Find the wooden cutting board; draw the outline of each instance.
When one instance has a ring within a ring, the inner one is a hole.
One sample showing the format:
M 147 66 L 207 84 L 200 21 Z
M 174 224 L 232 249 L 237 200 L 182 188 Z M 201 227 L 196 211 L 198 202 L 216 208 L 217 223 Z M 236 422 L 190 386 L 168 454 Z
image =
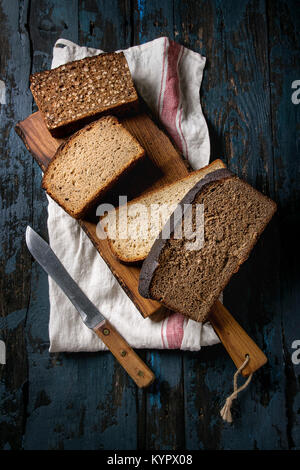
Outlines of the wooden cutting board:
M 164 132 L 163 132 L 145 112 L 122 120 L 123 125 L 135 136 L 145 150 L 148 156 L 126 175 L 111 192 L 106 195 L 104 202 L 109 202 L 118 205 L 118 195 L 127 195 L 129 200 L 136 196 L 175 181 L 187 175 L 188 169 L 181 156 Z M 166 313 L 164 308 L 157 302 L 145 299 L 138 294 L 138 283 L 140 267 L 136 265 L 126 265 L 119 262 L 111 253 L 107 240 L 99 240 L 96 234 L 96 227 L 98 220 L 79 220 L 80 224 L 124 290 L 144 317 L 154 315 L 151 319 L 160 319 L 162 315 Z M 62 140 L 53 138 L 49 132 L 40 113 L 36 112 L 17 124 L 15 130 L 44 172 Z
M 108 202 L 118 205 L 118 195 L 127 195 L 129 199 L 153 189 L 175 181 L 188 174 L 188 169 L 179 153 L 164 132 L 160 130 L 150 117 L 145 113 L 122 120 L 123 124 L 137 139 L 146 151 L 148 157 L 125 176 L 122 181 L 107 194 L 104 202 Z M 246 377 L 266 363 L 267 359 L 264 354 L 219 301 L 217 301 L 211 311 L 209 319 L 225 348 L 238 368 L 243 364 L 247 355 L 251 359 L 241 373 Z M 168 310 L 161 306 L 158 302 L 145 299 L 138 294 L 138 283 L 140 270 L 139 266 L 122 264 L 112 255 L 107 240 L 99 240 L 96 233 L 97 218 L 93 220 L 79 220 L 80 224 L 125 291 L 145 318 L 151 315 L 151 319 L 158 320 L 169 314 Z M 47 129 L 40 113 L 37 112 L 17 124 L 16 131 L 42 169 L 46 169 L 62 140 L 54 139 Z

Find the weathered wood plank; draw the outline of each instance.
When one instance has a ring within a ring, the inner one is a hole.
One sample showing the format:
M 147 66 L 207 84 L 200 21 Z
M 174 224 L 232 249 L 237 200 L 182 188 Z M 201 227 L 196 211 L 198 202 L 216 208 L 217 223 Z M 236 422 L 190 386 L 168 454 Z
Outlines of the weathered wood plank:
M 101 410 L 101 419 L 105 425 L 104 442 L 104 448 L 112 449 L 120 448 L 129 449 L 136 448 L 139 436 L 142 431 L 138 425 L 138 412 L 139 408 L 138 397 L 138 392 L 133 384 L 129 384 L 126 374 L 114 360 L 111 355 L 105 355 L 106 372 L 105 378 L 99 386 L 99 406 Z M 101 0 L 99 1 L 79 2 L 79 19 L 80 43 L 107 51 L 116 50 L 129 47 L 131 35 L 130 5 L 128 1 L 113 1 L 108 3 Z M 114 390 L 113 395 L 107 390 Z M 114 387 L 114 379 L 118 382 Z M 114 403 L 119 402 L 118 408 Z M 143 354 L 138 353 L 143 358 Z
M 135 448 L 136 442 L 135 429 L 132 429 L 132 417 L 135 417 L 136 407 L 135 398 L 136 388 L 121 366 L 115 364 L 109 353 L 49 354 L 48 329 L 47 323 L 49 310 L 49 301 L 46 295 L 42 298 L 39 294 L 32 299 L 30 306 L 30 322 L 28 326 L 28 351 L 30 370 L 29 399 L 27 413 L 26 434 L 24 438 L 24 449 L 37 449 L 94 450 L 122 448 L 127 449 Z M 34 262 L 32 279 L 33 289 L 37 292 L 46 292 L 48 283 L 46 274 Z
M 243 433 L 234 443 L 235 448 L 286 449 L 288 445 L 286 437 L 285 416 L 284 372 L 283 368 L 282 343 L 279 333 L 281 326 L 279 271 L 280 263 L 280 249 L 278 227 L 278 220 L 276 216 L 259 241 L 250 258 L 225 291 L 224 300 L 230 310 L 242 323 L 251 336 L 261 345 L 269 360 L 268 364 L 256 374 L 249 393 L 242 397 L 247 428 L 243 428 Z M 230 167 L 250 183 L 267 195 L 274 197 L 274 187 L 272 143 L 271 137 L 269 72 L 268 61 L 268 29 L 265 2 L 260 0 L 237 5 L 234 1 L 224 11 L 226 50 L 227 81 L 229 85 L 226 147 Z M 228 443 L 232 433 L 230 431 L 223 434 L 224 441 Z M 259 422 L 264 423 L 264 428 L 256 429 Z M 278 376 L 283 378 L 278 385 Z
M 6 342 L 6 365 L 0 365 L 0 448 L 9 449 L 20 449 L 22 445 L 22 436 L 26 411 L 27 391 L 27 368 L 24 326 L 26 322 L 27 310 L 30 294 L 30 277 L 31 259 L 25 247 L 23 235 L 26 225 L 32 216 L 31 204 L 32 194 L 32 163 L 27 161 L 27 153 L 14 134 L 14 122 L 31 111 L 32 100 L 28 90 L 28 81 L 31 65 L 30 48 L 26 23 L 28 2 L 12 2 L 0 1 L 0 80 L 6 91 L 1 93 L 0 114 L 0 153 L 1 201 L 0 232 L 1 236 L 0 255 L 0 339 Z
M 54 432 L 46 416 L 48 410 L 50 393 L 51 373 L 59 375 L 62 369 L 57 362 L 53 364 L 50 359 L 48 350 L 49 344 L 48 328 L 49 312 L 48 287 L 47 278 L 42 269 L 34 264 L 31 283 L 31 295 L 26 326 L 28 363 L 29 369 L 29 390 L 23 447 L 27 449 L 46 449 L 53 444 L 48 439 L 48 435 Z M 64 3 L 44 0 L 40 1 L 32 0 L 30 6 L 28 17 L 29 35 L 31 44 L 32 62 L 31 73 L 49 68 L 51 64 L 52 48 L 56 39 L 62 35 L 70 39 L 77 40 L 78 23 L 77 0 L 68 6 Z M 46 221 L 47 217 L 47 200 L 41 188 L 41 171 L 35 163 L 33 167 L 33 195 L 32 199 L 33 213 L 31 225 L 47 239 L 47 233 Z M 45 375 L 49 379 L 49 383 L 41 390 L 38 378 Z M 52 404 L 52 416 L 59 414 L 58 403 L 54 400 Z M 27 165 L 31 156 L 27 152 Z M 55 427 L 55 418 L 51 424 Z M 30 111 L 36 110 L 35 105 Z M 39 410 L 34 412 L 35 407 Z
M 142 44 L 146 42 L 162 36 L 167 36 L 171 39 L 174 39 L 173 10 L 173 0 L 168 0 L 164 1 L 156 0 L 149 1 L 145 0 L 133 0 L 133 32 L 133 44 Z
M 144 427 L 144 436 L 139 441 L 139 447 L 149 449 L 168 449 L 172 450 L 185 449 L 185 437 L 183 432 L 184 422 L 184 405 L 182 371 L 182 353 L 175 351 L 148 351 L 146 357 L 157 378 L 150 391 L 146 393 L 145 401 L 141 403 L 141 417 L 145 412 Z M 155 0 L 150 2 L 144 1 L 134 1 L 133 24 L 133 39 L 135 44 L 140 44 L 165 35 L 173 39 L 173 1 L 159 1 Z
M 136 421 L 136 391 L 124 372 L 109 354 L 81 355 L 58 355 L 51 358 L 48 352 L 48 314 L 49 308 L 47 278 L 40 268 L 35 265 L 32 281 L 32 290 L 34 294 L 31 299 L 27 324 L 28 336 L 28 351 L 30 380 L 24 449 L 66 449 L 77 448 L 86 449 L 135 448 L 137 439 L 136 430 L 132 423 Z M 78 42 L 78 19 L 77 1 L 71 5 L 44 1 L 41 9 L 40 2 L 33 2 L 30 12 L 30 29 L 34 54 L 32 72 L 50 67 L 53 45 L 58 37 L 63 36 Z M 46 231 L 46 198 L 40 188 L 41 174 L 39 168 L 35 167 L 35 212 L 34 226 L 45 235 Z M 40 380 L 31 380 L 38 376 Z M 93 400 L 90 396 L 93 389 Z M 85 13 L 81 12 L 81 19 Z
M 300 184 L 299 141 L 300 105 L 292 101 L 292 94 L 295 90 L 292 86 L 293 82 L 300 79 L 299 55 L 300 51 L 299 33 L 300 29 L 299 2 L 293 1 L 268 2 L 270 64 L 272 137 L 273 141 L 275 188 L 279 204 L 280 235 L 281 241 L 281 263 L 280 268 L 281 290 L 282 328 L 281 334 L 284 353 L 286 409 L 285 423 L 287 432 L 288 445 L 290 449 L 300 449 L 300 365 L 293 362 L 292 358 L 294 341 L 300 340 L 299 314 L 300 302 L 299 291 L 300 293 L 299 274 L 300 255 L 297 247 L 299 242 Z
M 70 0 L 67 2 L 61 2 L 54 0 L 30 0 L 29 28 L 33 58 L 33 62 L 32 73 L 50 68 L 52 57 L 52 49 L 57 39 L 61 37 L 75 41 L 78 40 L 78 0 Z
M 109 52 L 126 48 L 130 46 L 132 31 L 131 25 L 130 0 L 122 0 L 118 1 L 114 0 L 108 2 L 104 0 L 79 0 L 79 39 L 81 45 L 97 48 Z
M 127 0 L 107 2 L 92 0 L 64 2 L 45 0 L 6 2 L 0 0 L 0 33 L 2 44 L 0 51 L 0 78 L 6 85 L 6 105 L 0 104 L 1 197 L 1 259 L 0 288 L 5 294 L 1 299 L 0 338 L 7 341 L 7 364 L 0 369 L 1 418 L 0 423 L 0 448 L 21 448 L 23 432 L 25 449 L 118 449 L 122 448 L 191 449 L 299 449 L 300 436 L 299 407 L 299 366 L 292 362 L 292 342 L 298 338 L 299 280 L 298 272 L 299 256 L 295 249 L 298 241 L 299 188 L 298 139 L 299 107 L 291 102 L 291 83 L 300 78 L 298 65 L 299 21 L 296 0 L 275 1 L 251 0 L 245 2 L 216 0 L 165 1 Z M 143 42 L 165 34 L 208 57 L 202 90 L 202 105 L 209 125 L 213 158 L 225 155 L 232 169 L 279 202 L 279 214 L 267 230 L 247 263 L 233 280 L 225 293 L 225 304 L 268 355 L 269 365 L 257 373 L 250 387 L 235 403 L 235 421 L 232 426 L 222 423 L 218 412 L 225 398 L 231 391 L 234 368 L 221 345 L 203 349 L 199 353 L 157 352 L 143 353 L 159 379 L 152 389 L 136 393 L 134 386 L 109 354 L 48 355 L 48 292 L 46 275 L 34 263 L 30 282 L 30 258 L 23 241 L 23 233 L 28 221 L 46 237 L 46 200 L 40 188 L 41 173 L 37 166 L 30 166 L 31 159 L 13 131 L 14 123 L 32 112 L 32 100 L 28 87 L 28 73 L 50 67 L 52 45 L 61 36 L 95 47 L 111 50 Z M 29 375 L 29 383 L 27 377 L 24 326 L 26 330 Z
M 146 399 L 146 431 L 145 448 L 156 450 L 181 450 L 185 449 L 184 421 L 184 411 L 182 369 L 182 353 L 178 351 L 154 351 L 147 354 L 149 363 L 156 376 L 156 380 L 147 394 Z
M 201 102 L 208 125 L 211 139 L 211 155 L 212 159 L 225 156 L 225 148 L 224 129 L 226 121 L 227 95 L 228 95 L 226 71 L 226 52 L 224 46 L 223 18 L 220 3 L 203 1 L 199 2 L 193 1 L 186 5 L 176 0 L 174 9 L 175 15 L 175 36 L 179 42 L 204 55 L 207 59 L 201 91 Z M 197 354 L 192 353 L 184 355 L 184 387 L 186 449 L 220 449 L 223 425 L 219 416 L 219 412 L 224 395 L 229 393 L 231 385 L 227 383 L 226 377 L 232 377 L 234 367 L 222 347 L 222 345 L 204 348 Z
M 174 38 L 181 44 L 192 49 L 206 57 L 206 62 L 203 80 L 200 92 L 203 111 L 208 125 L 211 143 L 211 160 L 226 157 L 225 146 L 225 137 L 224 133 L 226 117 L 228 87 L 226 71 L 226 52 L 223 21 L 221 8 L 222 2 L 202 0 L 203 1 L 191 0 L 186 5 L 178 0 L 174 0 Z
M 261 1 L 234 2 L 198 2 L 198 16 L 195 2 L 190 2 L 190 9 L 181 9 L 182 32 L 178 35 L 187 45 L 206 54 L 208 58 L 202 90 L 202 102 L 210 126 L 213 157 L 224 151 L 230 168 L 263 192 L 274 196 L 273 165 L 270 113 L 268 61 L 268 43 L 265 2 Z M 232 427 L 222 424 L 218 411 L 232 388 L 233 367 L 221 355 L 216 358 L 215 365 L 206 369 L 203 365 L 201 373 L 197 370 L 194 359 L 185 362 L 185 390 L 188 395 L 194 382 L 201 387 L 206 383 L 206 392 L 201 401 L 194 400 L 191 405 L 187 404 L 187 448 L 210 448 L 251 449 L 286 448 L 284 379 L 278 386 L 277 376 L 284 376 L 282 364 L 281 341 L 276 332 L 280 331 L 279 264 L 279 251 L 278 230 L 274 221 L 260 240 L 250 259 L 233 279 L 225 291 L 224 302 L 235 317 L 266 353 L 270 363 L 256 374 L 250 390 L 246 392 L 239 402 L 240 414 Z M 192 431 L 201 415 L 202 433 L 198 436 Z M 256 425 L 263 421 L 269 430 L 268 435 Z M 273 413 L 276 401 L 277 416 Z M 215 435 L 213 441 L 207 438 Z M 215 403 L 217 394 L 219 403 Z

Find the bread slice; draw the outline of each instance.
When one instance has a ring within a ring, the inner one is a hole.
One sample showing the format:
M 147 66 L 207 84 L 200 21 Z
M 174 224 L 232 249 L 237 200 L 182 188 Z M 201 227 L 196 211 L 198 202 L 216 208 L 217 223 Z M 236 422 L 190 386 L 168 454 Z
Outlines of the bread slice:
M 145 152 L 135 138 L 119 123 L 117 117 L 107 116 L 87 126 L 76 133 L 60 146 L 45 172 L 42 183 L 43 187 L 54 200 L 74 218 L 82 218 L 86 213 L 117 180 L 122 174 L 144 156 Z
M 104 114 L 112 114 L 120 116 L 138 109 L 138 98 L 124 53 L 108 53 L 71 62 L 53 69 L 33 74 L 30 78 L 31 90 L 37 105 L 43 116 L 47 126 L 52 135 L 56 137 L 62 137 L 77 130 L 93 120 L 97 119 Z
M 195 185 L 180 203 L 181 210 L 187 204 L 192 204 L 193 224 L 193 232 L 196 228 L 196 208 L 200 204 L 204 204 L 204 242 L 202 248 L 191 249 L 189 237 L 184 234 L 185 217 L 176 217 L 176 213 L 170 217 L 171 236 L 165 239 L 161 236 L 156 240 L 147 258 L 144 262 L 141 270 L 139 284 L 139 291 L 142 296 L 157 300 L 170 309 L 182 313 L 197 321 L 203 321 L 207 320 L 211 308 L 230 279 L 248 257 L 257 240 L 276 210 L 276 204 L 251 186 L 237 177 L 224 168 L 209 174 Z M 181 227 L 183 236 L 174 236 Z
M 143 196 L 134 199 L 125 206 L 119 207 L 116 212 L 109 212 L 106 216 L 102 218 L 101 223 L 107 235 L 111 250 L 115 257 L 124 262 L 129 263 L 141 261 L 145 259 L 149 252 L 155 239 L 160 232 L 163 226 L 174 210 L 176 206 L 188 191 L 202 178 L 207 174 L 218 169 L 226 168 L 225 164 L 220 160 L 216 160 L 209 165 L 199 170 L 193 172 L 181 179 L 160 189 L 152 191 Z

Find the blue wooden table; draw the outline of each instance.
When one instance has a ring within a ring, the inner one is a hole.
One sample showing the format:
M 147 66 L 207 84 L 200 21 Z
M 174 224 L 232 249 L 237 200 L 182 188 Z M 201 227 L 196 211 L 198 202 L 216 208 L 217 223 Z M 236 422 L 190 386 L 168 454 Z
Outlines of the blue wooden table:
M 300 94 L 299 41 L 300 17 L 298 1 L 258 0 L 158 0 L 0 0 L 0 153 L 1 157 L 0 338 L 6 345 L 6 364 L 0 366 L 0 449 L 300 449 L 300 355 L 295 348 L 300 348 L 299 255 L 300 166 L 299 157 Z M 24 232 L 28 223 L 46 237 L 47 202 L 41 187 L 41 172 L 14 131 L 14 124 L 36 110 L 29 88 L 29 74 L 50 67 L 52 47 L 57 38 L 64 37 L 78 43 L 110 51 L 141 43 L 165 35 L 208 57 L 200 98 L 210 131 L 212 159 L 221 156 L 231 169 L 277 202 L 279 210 L 246 263 L 231 281 L 224 294 L 224 303 L 269 357 L 269 363 L 255 374 L 252 384 L 234 404 L 234 424 L 224 424 L 219 415 L 220 408 L 231 391 L 234 366 L 221 345 L 203 349 L 198 353 L 146 351 L 142 354 L 158 377 L 151 389 L 140 392 L 109 353 L 87 354 L 49 354 L 48 322 L 49 314 L 48 284 L 46 275 L 31 258 L 24 243 Z

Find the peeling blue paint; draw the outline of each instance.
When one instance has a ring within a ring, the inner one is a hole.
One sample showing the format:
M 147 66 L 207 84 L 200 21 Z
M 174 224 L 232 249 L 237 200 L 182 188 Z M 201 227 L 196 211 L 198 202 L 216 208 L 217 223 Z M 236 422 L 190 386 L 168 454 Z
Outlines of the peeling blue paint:
M 26 316 L 26 309 L 21 309 L 11 313 L 5 317 L 0 317 L 0 329 L 13 329 L 17 327 L 21 322 L 25 320 Z
M 139 34 L 139 40 L 140 44 L 142 44 L 146 41 L 142 39 L 144 34 L 143 31 L 143 20 L 145 12 L 146 2 L 146 0 L 138 0 L 138 8 L 140 25 Z
M 11 274 L 16 268 L 16 254 L 15 254 L 9 258 L 6 262 L 5 270 L 5 274 Z
M 144 16 L 146 1 L 147 0 L 138 0 L 138 7 L 140 18 L 141 22 Z
M 231 425 L 223 424 L 218 412 L 232 389 L 232 379 L 235 368 L 221 346 L 202 349 L 200 353 L 179 353 L 158 351 L 147 353 L 157 380 L 148 391 L 139 392 L 109 354 L 71 354 L 49 355 L 48 321 L 49 310 L 47 277 L 34 263 L 32 273 L 31 296 L 27 320 L 25 307 L 0 319 L 0 327 L 12 337 L 15 329 L 26 320 L 27 354 L 29 369 L 28 398 L 22 386 L 4 385 L 5 374 L 1 377 L 0 392 L 2 402 L 0 422 L 19 433 L 20 426 L 25 428 L 23 445 L 24 449 L 135 449 L 139 438 L 143 441 L 139 448 L 206 449 L 276 449 L 299 448 L 299 372 L 284 359 L 283 347 L 289 348 L 299 328 L 298 316 L 299 296 L 296 258 L 281 259 L 281 264 L 286 264 L 281 286 L 259 259 L 274 263 L 273 271 L 277 271 L 278 253 L 261 244 L 256 258 L 241 271 L 228 289 L 226 301 L 240 315 L 240 320 L 267 354 L 270 363 L 255 375 L 250 386 L 235 402 L 235 422 Z M 297 183 L 299 177 L 297 130 L 300 107 L 293 106 L 290 99 L 292 81 L 298 79 L 295 34 L 300 30 L 299 21 L 293 13 L 294 2 L 260 0 L 240 2 L 218 0 L 193 2 L 138 0 L 136 10 L 131 12 L 134 24 L 123 26 L 130 16 L 120 11 L 124 2 L 72 1 L 72 8 L 57 0 L 52 0 L 42 9 L 39 1 L 32 2 L 28 26 L 24 7 L 28 2 L 0 2 L 4 12 L 8 48 L 2 50 L 7 64 L 5 71 L 6 106 L 1 106 L 2 188 L 10 197 L 2 199 L 1 236 L 1 257 L 8 260 L 4 274 L 13 282 L 19 282 L 21 277 L 14 277 L 23 241 L 21 221 L 33 219 L 36 227 L 45 227 L 45 201 L 40 192 L 41 171 L 31 163 L 31 157 L 14 134 L 13 124 L 30 113 L 32 100 L 27 85 L 30 68 L 36 71 L 50 66 L 52 45 L 60 34 L 90 46 L 115 49 L 128 47 L 133 34 L 140 43 L 153 39 L 162 33 L 172 38 L 175 30 L 177 40 L 195 50 L 205 50 L 208 59 L 202 89 L 202 104 L 211 130 L 212 156 L 225 155 L 231 167 L 256 185 L 275 195 L 283 208 L 282 233 L 286 245 L 296 246 Z M 29 39 L 25 24 L 30 28 L 34 60 L 31 64 L 29 48 L 23 47 Z M 172 420 L 177 411 L 184 413 L 185 420 L 176 424 Z M 13 440 L 5 439 L 3 448 L 13 447 Z M 24 405 L 24 422 L 19 422 Z M 245 296 L 238 296 L 240 285 Z M 138 437 L 136 422 L 141 421 Z M 269 236 L 267 245 L 275 242 Z M 271 278 L 273 289 L 266 281 Z M 264 275 L 256 270 L 259 265 Z

